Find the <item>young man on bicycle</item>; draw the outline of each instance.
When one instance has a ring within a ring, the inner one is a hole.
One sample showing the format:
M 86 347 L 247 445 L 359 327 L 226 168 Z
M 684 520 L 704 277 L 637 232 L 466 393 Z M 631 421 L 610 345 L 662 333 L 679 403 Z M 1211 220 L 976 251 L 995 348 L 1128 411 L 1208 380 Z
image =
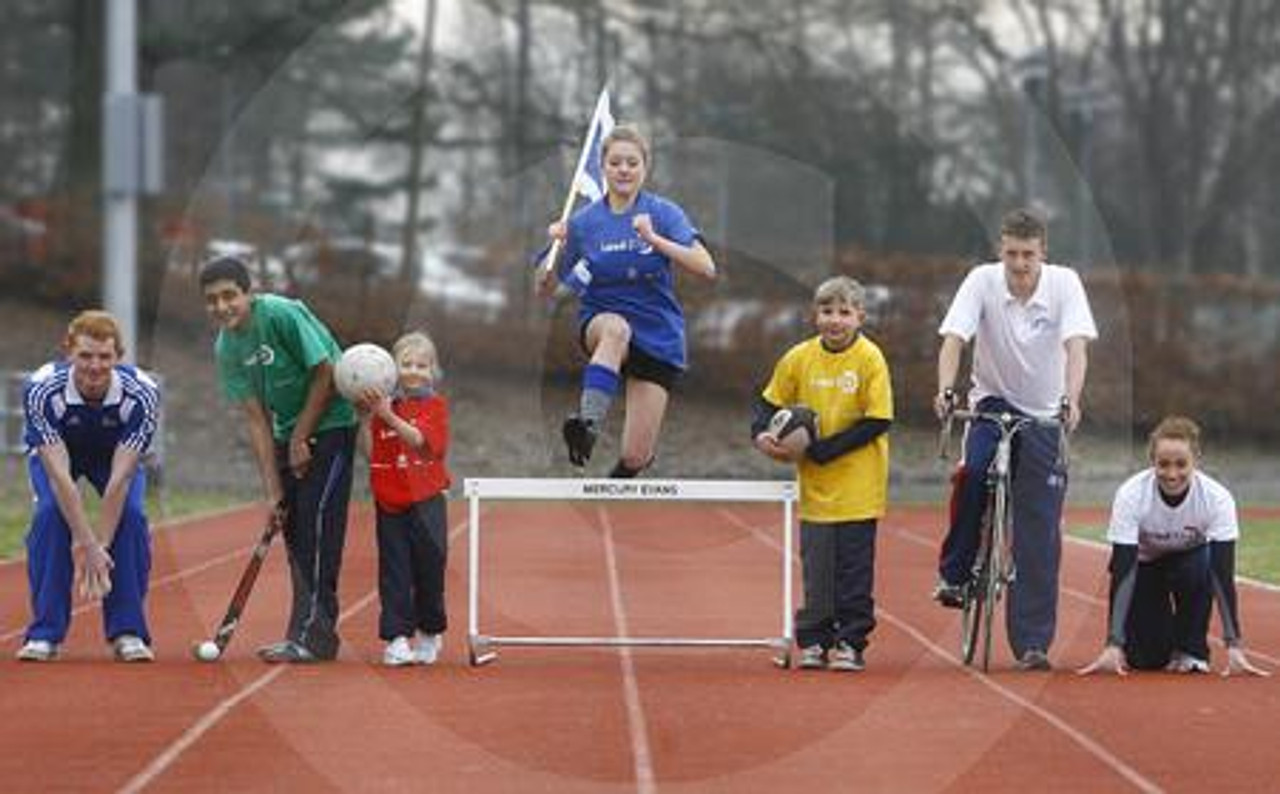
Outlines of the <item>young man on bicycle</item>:
M 941 418 L 954 406 L 954 386 L 965 344 L 973 340 L 972 382 L 967 401 L 974 411 L 1013 413 L 1051 420 L 1063 412 L 1063 428 L 1029 425 L 1015 438 L 1015 464 L 1011 501 L 1013 521 L 1012 552 L 1017 575 L 1010 589 L 1006 616 L 1009 641 L 1021 668 L 1046 671 L 1050 666 L 1047 653 L 1056 629 L 1057 585 L 1061 546 L 1060 521 L 1066 485 L 1065 461 L 1059 461 L 1060 433 L 1072 431 L 1081 419 L 1080 398 L 1087 368 L 1087 343 L 1098 336 L 1087 298 L 1078 275 L 1070 268 L 1045 263 L 1047 232 L 1044 222 L 1028 210 L 1015 210 L 1004 217 L 1000 231 L 1000 261 L 973 267 L 960 286 L 938 332 L 942 338 L 938 359 L 938 389 L 933 408 Z M 961 607 L 980 541 L 980 526 L 986 500 L 986 474 L 999 440 L 999 428 L 977 421 L 966 432 L 964 461 L 955 478 L 951 523 L 941 550 L 936 600 L 949 607 Z

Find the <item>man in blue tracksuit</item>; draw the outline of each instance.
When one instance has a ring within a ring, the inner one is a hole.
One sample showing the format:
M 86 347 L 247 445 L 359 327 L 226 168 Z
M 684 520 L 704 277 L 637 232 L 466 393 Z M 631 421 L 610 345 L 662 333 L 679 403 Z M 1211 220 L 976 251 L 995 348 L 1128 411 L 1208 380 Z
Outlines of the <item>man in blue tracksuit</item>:
M 145 476 L 140 462 L 156 430 L 160 399 L 157 385 L 140 370 L 119 362 L 124 350 L 116 319 L 106 312 L 93 310 L 80 313 L 69 325 L 65 341 L 66 358 L 46 364 L 30 376 L 24 390 L 24 441 L 27 446 L 30 482 L 35 498 L 33 519 L 27 539 L 27 564 L 33 616 L 17 658 L 26 662 L 55 660 L 70 624 L 73 580 L 83 596 L 102 599 L 105 634 L 120 662 L 143 662 L 153 660 L 144 607 L 150 569 L 150 536 L 144 508 Z M 103 498 L 96 521 L 91 522 L 76 483 L 83 476 Z

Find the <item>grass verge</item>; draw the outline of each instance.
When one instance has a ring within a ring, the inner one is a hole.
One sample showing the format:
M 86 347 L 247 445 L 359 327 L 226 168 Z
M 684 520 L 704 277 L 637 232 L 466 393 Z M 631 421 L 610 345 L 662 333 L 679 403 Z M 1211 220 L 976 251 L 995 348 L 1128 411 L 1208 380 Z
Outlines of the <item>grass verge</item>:
M 0 478 L 0 559 L 10 559 L 24 555 L 24 539 L 31 519 L 31 496 L 24 476 L 20 479 L 10 477 Z M 162 521 L 233 506 L 245 502 L 245 497 L 222 493 L 196 492 L 171 489 L 163 493 L 163 501 L 154 494 L 148 497 L 148 515 L 153 527 Z M 96 512 L 98 499 L 95 495 L 87 499 L 91 518 Z
M 1251 518 L 1246 515 L 1241 522 L 1240 539 L 1237 543 L 1237 573 L 1258 580 L 1280 585 L 1280 520 Z M 1105 543 L 1106 527 L 1101 525 L 1068 527 L 1068 532 L 1075 536 Z
M 1237 550 L 1237 569 L 1240 574 L 1274 584 L 1280 584 L 1280 520 L 1267 518 L 1250 518 L 1246 511 Z M 24 538 L 30 519 L 30 497 L 25 476 L 0 476 L 0 560 L 21 556 Z M 154 524 L 160 521 L 228 507 L 245 501 L 245 497 L 231 494 L 188 491 L 171 489 L 163 494 L 163 504 L 153 495 L 148 501 L 149 516 Z M 1072 535 L 1105 543 L 1105 526 L 1095 524 L 1067 527 Z M 89 498 L 91 512 L 96 506 L 97 498 Z

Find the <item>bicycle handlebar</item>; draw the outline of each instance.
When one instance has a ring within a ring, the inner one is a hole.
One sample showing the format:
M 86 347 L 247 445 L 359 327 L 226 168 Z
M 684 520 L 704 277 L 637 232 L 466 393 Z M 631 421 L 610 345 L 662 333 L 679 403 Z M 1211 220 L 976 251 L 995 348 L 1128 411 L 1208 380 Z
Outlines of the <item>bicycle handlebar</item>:
M 962 409 L 956 409 L 949 413 L 949 418 L 965 421 L 988 421 L 998 425 L 1003 428 L 1015 428 L 1027 424 L 1035 424 L 1045 427 L 1061 427 L 1063 423 L 1062 417 L 1044 418 L 1018 414 L 1010 411 L 993 412 L 989 411 L 973 411 Z
M 977 411 L 955 408 L 948 410 L 942 420 L 939 442 L 939 458 L 946 461 L 950 456 L 950 441 L 952 433 L 952 422 L 957 419 L 967 422 L 986 421 L 997 425 L 1003 433 L 1013 434 L 1030 424 L 1048 428 L 1063 428 L 1065 424 L 1067 401 L 1063 397 L 1058 416 L 1051 418 L 1044 418 L 1020 414 L 1009 411 Z M 1060 439 L 1060 454 L 1065 457 L 1065 447 L 1066 441 L 1064 432 Z

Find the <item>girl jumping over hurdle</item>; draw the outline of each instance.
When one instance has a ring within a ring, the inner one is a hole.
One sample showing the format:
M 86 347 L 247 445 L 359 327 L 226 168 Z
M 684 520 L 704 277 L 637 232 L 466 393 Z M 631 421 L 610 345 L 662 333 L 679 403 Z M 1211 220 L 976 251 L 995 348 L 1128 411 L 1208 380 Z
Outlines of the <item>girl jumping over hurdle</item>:
M 649 143 L 633 126 L 617 125 L 605 138 L 600 149 L 606 194 L 572 215 L 567 223 L 552 223 L 547 233 L 564 245 L 558 260 L 541 275 L 540 289 L 548 290 L 552 273 L 579 292 L 579 339 L 590 360 L 583 374 L 579 409 L 564 421 L 562 430 L 571 463 L 581 468 L 589 459 L 612 402 L 624 385 L 626 406 L 620 458 L 609 476 L 631 478 L 653 463 L 657 438 L 670 394 L 687 367 L 684 313 L 675 292 L 676 268 L 708 281 L 716 277 L 716 266 L 698 231 L 678 204 L 643 189 L 651 164 Z

